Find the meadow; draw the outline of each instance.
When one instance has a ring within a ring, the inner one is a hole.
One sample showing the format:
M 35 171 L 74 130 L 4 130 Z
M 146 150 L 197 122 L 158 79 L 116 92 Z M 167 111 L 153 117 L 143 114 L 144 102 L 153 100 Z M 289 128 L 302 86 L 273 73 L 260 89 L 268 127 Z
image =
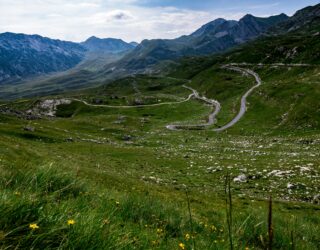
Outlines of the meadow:
M 0 166 L 1 170 L 0 193 L 0 249 L 265 249 L 269 247 L 268 217 L 270 195 L 273 201 L 273 240 L 272 245 L 274 249 L 318 249 L 320 240 L 319 173 L 320 146 L 319 67 L 287 67 L 251 66 L 262 77 L 263 85 L 248 99 L 248 111 L 237 125 L 222 133 L 217 133 L 209 130 L 168 131 L 165 126 L 173 123 L 188 124 L 206 120 L 212 108 L 196 100 L 175 104 L 152 107 L 141 107 L 137 105 L 181 101 L 191 93 L 181 85 L 188 84 L 207 97 L 219 100 L 222 106 L 217 122 L 212 128 L 224 125 L 237 113 L 241 96 L 254 82 L 253 78 L 212 66 L 184 79 L 177 73 L 168 77 L 140 76 L 126 78 L 105 86 L 69 94 L 21 100 L 0 106 Z M 37 114 L 31 117 L 26 114 L 44 100 L 52 98 L 77 98 L 93 104 L 118 105 L 136 105 L 133 108 L 112 108 L 88 106 L 78 101 L 58 106 L 55 118 Z M 226 176 L 230 176 L 230 195 L 226 183 Z M 230 196 L 232 203 L 232 222 L 230 225 Z

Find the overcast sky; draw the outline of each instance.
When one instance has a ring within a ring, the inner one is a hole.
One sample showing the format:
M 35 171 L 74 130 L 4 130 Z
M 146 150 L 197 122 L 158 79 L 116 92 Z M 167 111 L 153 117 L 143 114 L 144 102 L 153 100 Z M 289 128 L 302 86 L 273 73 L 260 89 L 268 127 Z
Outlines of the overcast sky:
M 139 42 L 143 39 L 162 38 L 173 38 L 192 32 L 204 24 L 219 17 L 230 19 L 238 19 L 248 13 L 258 16 L 266 16 L 284 13 L 291 15 L 297 10 L 309 5 L 317 4 L 320 0 L 221 0 L 0 0 L 0 33 L 9 31 L 18 33 L 37 34 L 47 37 L 80 42 L 93 35 L 103 38 L 109 37 L 120 38 L 128 42 L 133 41 Z

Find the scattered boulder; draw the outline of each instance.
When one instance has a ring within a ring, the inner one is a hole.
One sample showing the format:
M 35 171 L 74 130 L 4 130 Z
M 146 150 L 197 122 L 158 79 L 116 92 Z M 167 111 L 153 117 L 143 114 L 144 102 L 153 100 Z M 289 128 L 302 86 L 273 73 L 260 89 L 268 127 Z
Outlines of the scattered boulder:
M 306 189 L 306 185 L 302 183 L 288 183 L 287 185 L 287 189 L 292 190 L 300 189 L 301 190 Z
M 287 185 L 287 189 L 295 189 L 296 185 L 292 184 L 293 183 L 288 183 Z
M 133 101 L 133 105 L 143 105 L 144 103 L 142 102 L 144 101 L 138 98 L 135 98 L 134 103 Z
M 74 142 L 74 140 L 71 136 L 70 138 L 65 139 L 66 142 Z
M 268 176 L 266 177 L 270 177 L 273 176 L 282 178 L 283 177 L 291 176 L 293 173 L 293 171 L 291 170 L 286 170 L 288 171 L 282 170 L 284 171 L 278 170 L 274 170 L 272 171 L 266 175 Z
M 33 132 L 35 131 L 35 128 L 31 126 L 28 125 L 23 128 L 24 131 Z
M 125 135 L 125 137 L 124 135 L 122 139 L 125 141 L 131 141 L 132 140 L 132 136 L 130 135 Z
M 238 176 L 233 179 L 234 182 L 238 182 L 243 183 L 247 182 L 247 178 L 248 179 L 246 175 L 242 174 Z
M 312 202 L 315 204 L 320 204 L 320 194 L 318 194 L 314 196 Z
M 208 167 L 207 169 L 207 173 L 214 173 L 220 171 L 222 171 L 222 168 L 220 167 Z
M 147 176 L 142 176 L 141 179 L 145 181 L 157 183 L 155 184 L 160 184 L 164 181 L 161 179 L 153 176 L 145 177 Z

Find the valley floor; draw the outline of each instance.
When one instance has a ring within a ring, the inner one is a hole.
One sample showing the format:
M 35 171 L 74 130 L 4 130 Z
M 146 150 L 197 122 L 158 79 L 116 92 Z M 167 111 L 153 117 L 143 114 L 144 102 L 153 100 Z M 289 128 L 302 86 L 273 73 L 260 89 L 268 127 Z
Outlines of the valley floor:
M 251 66 L 262 77 L 262 85 L 249 96 L 247 102 L 247 112 L 237 124 L 224 132 L 218 133 L 214 131 L 234 118 L 239 113 L 241 98 L 255 83 L 254 78 L 220 68 L 211 68 L 193 78 L 188 84 L 202 95 L 220 102 L 222 106 L 215 125 L 206 130 L 186 130 L 172 131 L 165 128 L 169 124 L 193 124 L 206 123 L 213 106 L 194 99 L 184 101 L 190 94 L 190 90 L 183 88 L 187 81 L 167 78 L 138 77 L 132 87 L 133 78 L 129 78 L 96 90 L 55 98 L 74 100 L 57 106 L 55 117 L 44 116 L 43 100 L 27 100 L 2 106 L 0 117 L 0 146 L 1 190 L 0 248 L 35 249 L 53 248 L 62 249 L 230 249 L 230 236 L 236 249 L 266 249 L 268 242 L 268 198 L 273 196 L 273 207 L 274 249 L 318 249 L 320 224 L 319 191 L 320 128 L 317 110 L 319 91 L 318 68 L 310 68 L 307 76 L 304 69 L 287 67 L 273 68 L 261 66 Z M 226 217 L 226 203 L 225 184 L 227 175 L 231 176 L 232 213 L 233 219 L 230 234 Z M 138 105 L 134 108 L 124 109 L 113 107 L 117 105 L 127 106 Z M 157 105 L 164 102 L 173 103 L 169 105 Z

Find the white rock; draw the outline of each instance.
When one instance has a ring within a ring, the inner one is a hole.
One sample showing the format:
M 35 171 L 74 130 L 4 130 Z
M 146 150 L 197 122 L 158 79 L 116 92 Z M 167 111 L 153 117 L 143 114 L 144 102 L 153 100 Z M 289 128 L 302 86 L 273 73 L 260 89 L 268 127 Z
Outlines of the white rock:
M 295 187 L 295 185 L 291 183 L 288 183 L 287 185 L 287 189 L 291 189 Z
M 239 182 L 244 183 L 242 182 L 247 182 L 247 176 L 243 174 L 242 174 L 238 176 L 233 179 L 234 182 Z

